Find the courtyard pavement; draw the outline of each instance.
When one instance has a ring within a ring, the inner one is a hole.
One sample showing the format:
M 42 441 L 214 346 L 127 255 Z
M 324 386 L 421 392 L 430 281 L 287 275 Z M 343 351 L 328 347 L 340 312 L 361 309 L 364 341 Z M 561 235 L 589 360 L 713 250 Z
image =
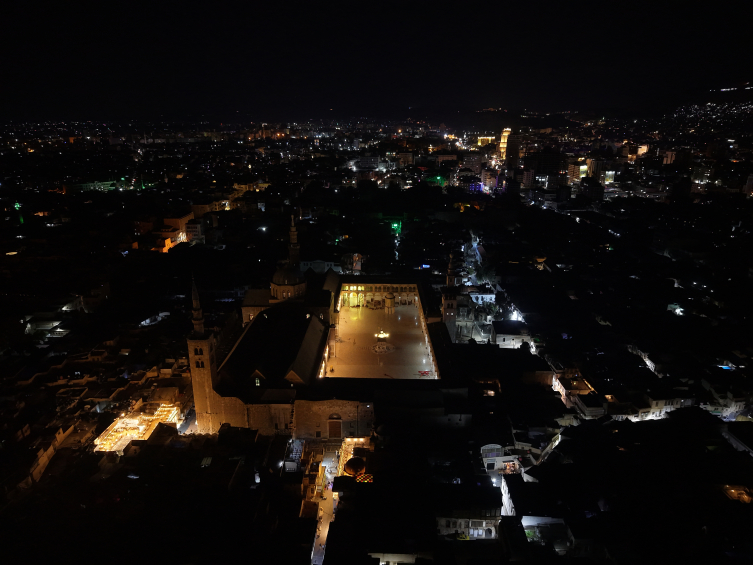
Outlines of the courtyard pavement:
M 420 311 L 417 305 L 401 305 L 395 307 L 395 312 L 389 314 L 383 309 L 373 310 L 365 307 L 357 308 L 344 307 L 340 313 L 339 340 L 335 348 L 335 356 L 331 359 L 327 369 L 327 377 L 415 379 L 424 378 L 434 378 L 433 373 L 425 374 L 420 373 L 432 370 L 424 333 L 421 326 Z M 389 334 L 385 342 L 394 347 L 389 352 L 377 354 L 371 349 L 378 342 L 375 336 L 380 329 Z

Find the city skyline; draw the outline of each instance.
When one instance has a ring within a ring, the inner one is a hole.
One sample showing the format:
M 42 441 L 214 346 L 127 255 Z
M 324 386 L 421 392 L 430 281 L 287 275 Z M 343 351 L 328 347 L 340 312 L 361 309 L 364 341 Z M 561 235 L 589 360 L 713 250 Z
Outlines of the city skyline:
M 86 2 L 5 5 L 0 98 L 0 526 L 7 563 L 336 565 L 642 564 L 753 562 L 753 292 L 753 103 L 747 17 L 730 2 L 697 8 L 670 3 L 416 3 L 323 3 Z

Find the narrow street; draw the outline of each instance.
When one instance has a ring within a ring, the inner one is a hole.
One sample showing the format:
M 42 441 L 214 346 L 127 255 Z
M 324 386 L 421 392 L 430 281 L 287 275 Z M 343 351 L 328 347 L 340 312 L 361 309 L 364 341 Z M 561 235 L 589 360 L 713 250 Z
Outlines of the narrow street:
M 321 565 L 323 561 L 330 524 L 334 517 L 334 505 L 332 489 L 329 485 L 327 489 L 322 496 L 315 499 L 318 503 L 318 523 L 317 536 L 315 540 L 315 545 L 311 563 L 314 565 Z M 336 475 L 337 466 L 336 453 L 333 451 L 326 451 L 324 455 L 322 464 L 326 466 L 326 472 L 328 484 L 331 484 Z

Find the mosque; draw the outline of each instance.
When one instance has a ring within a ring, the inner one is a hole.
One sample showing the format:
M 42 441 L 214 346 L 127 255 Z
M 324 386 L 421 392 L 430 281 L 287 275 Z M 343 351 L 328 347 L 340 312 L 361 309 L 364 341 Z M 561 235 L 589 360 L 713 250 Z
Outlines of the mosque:
M 288 434 L 295 439 L 337 439 L 370 435 L 375 406 L 368 387 L 360 386 L 368 379 L 439 379 L 439 373 L 427 323 L 441 322 L 441 317 L 429 315 L 419 282 L 382 276 L 342 275 L 330 269 L 324 274 L 300 272 L 300 248 L 295 221 L 291 218 L 287 260 L 280 263 L 270 282 L 269 289 L 248 290 L 241 307 L 242 327 L 238 332 L 208 330 L 205 326 L 198 290 L 194 282 L 192 290 L 192 331 L 187 339 L 197 423 L 199 433 L 216 433 L 223 424 L 254 429 L 265 435 Z

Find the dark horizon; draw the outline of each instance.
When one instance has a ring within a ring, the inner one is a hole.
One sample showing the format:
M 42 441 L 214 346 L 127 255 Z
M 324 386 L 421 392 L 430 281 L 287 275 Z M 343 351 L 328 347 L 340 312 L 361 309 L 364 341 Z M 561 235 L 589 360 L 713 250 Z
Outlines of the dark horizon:
M 451 12 L 387 3 L 364 14 L 330 4 L 326 10 L 301 10 L 276 4 L 261 6 L 229 3 L 210 8 L 174 3 L 118 3 L 36 6 L 25 3 L 6 8 L 5 61 L 2 71 L 1 119 L 21 120 L 121 119 L 244 114 L 257 120 L 284 121 L 363 115 L 397 119 L 430 116 L 449 121 L 453 115 L 489 107 L 546 111 L 618 109 L 656 113 L 697 99 L 709 91 L 748 80 L 751 52 L 744 47 L 745 19 L 731 9 L 704 13 L 645 4 L 628 9 L 587 3 L 581 7 L 547 5 L 462 7 Z

